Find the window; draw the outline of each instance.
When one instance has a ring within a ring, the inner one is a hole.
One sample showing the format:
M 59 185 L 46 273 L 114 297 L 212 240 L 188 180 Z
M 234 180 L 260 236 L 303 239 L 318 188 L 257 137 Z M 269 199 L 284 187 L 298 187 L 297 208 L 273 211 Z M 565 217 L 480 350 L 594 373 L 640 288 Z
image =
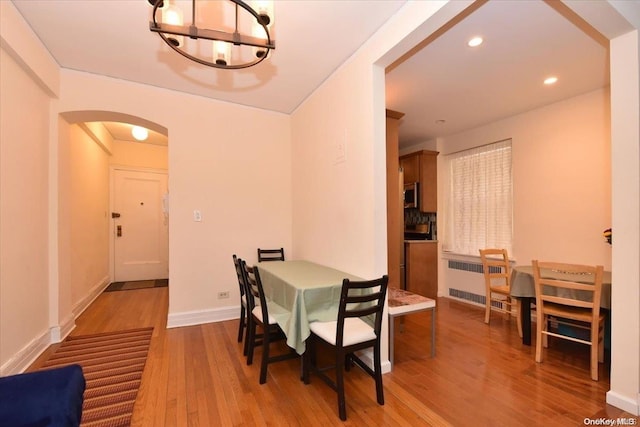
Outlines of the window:
M 447 174 L 446 203 L 446 228 L 444 246 L 445 250 L 461 254 L 478 255 L 480 248 L 504 248 L 511 252 L 512 244 L 512 176 L 511 139 L 451 154 L 446 156 L 445 163 Z

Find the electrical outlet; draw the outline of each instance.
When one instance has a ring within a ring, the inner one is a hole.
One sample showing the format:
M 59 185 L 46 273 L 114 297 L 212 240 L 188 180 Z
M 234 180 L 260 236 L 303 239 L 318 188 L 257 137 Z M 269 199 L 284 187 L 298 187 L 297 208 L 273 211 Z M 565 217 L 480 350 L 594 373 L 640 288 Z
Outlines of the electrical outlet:
M 229 291 L 225 291 L 221 292 L 218 292 L 218 299 L 224 299 L 229 298 Z

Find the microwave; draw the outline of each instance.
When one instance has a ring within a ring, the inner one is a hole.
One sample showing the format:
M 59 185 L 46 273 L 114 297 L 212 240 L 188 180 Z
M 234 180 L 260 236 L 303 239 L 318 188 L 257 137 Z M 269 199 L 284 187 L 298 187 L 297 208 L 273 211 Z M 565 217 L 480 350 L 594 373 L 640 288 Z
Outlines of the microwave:
M 404 185 L 404 208 L 419 208 L 419 182 L 411 183 Z

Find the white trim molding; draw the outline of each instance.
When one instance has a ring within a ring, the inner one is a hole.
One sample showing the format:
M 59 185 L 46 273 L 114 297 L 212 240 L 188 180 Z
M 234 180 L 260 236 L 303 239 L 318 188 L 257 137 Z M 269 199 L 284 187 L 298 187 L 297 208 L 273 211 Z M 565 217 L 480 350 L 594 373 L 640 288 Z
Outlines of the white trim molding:
M 636 416 L 640 415 L 640 393 L 638 396 L 636 401 L 633 401 L 633 399 L 627 396 L 624 396 L 614 391 L 611 390 L 606 393 L 606 403 L 621 409 L 632 414 Z
M 209 323 L 213 323 L 236 319 L 239 319 L 240 305 L 207 310 L 202 310 L 178 313 L 171 313 L 168 315 L 167 328 L 183 327 Z
M 50 332 L 47 330 L 34 339 L 21 350 L 0 367 L 0 376 L 15 375 L 23 372 L 50 346 Z
M 107 275 L 102 278 L 93 286 L 88 294 L 82 299 L 74 305 L 73 310 L 73 318 L 76 318 L 86 310 L 89 306 L 104 290 L 108 286 L 110 282 L 110 277 Z

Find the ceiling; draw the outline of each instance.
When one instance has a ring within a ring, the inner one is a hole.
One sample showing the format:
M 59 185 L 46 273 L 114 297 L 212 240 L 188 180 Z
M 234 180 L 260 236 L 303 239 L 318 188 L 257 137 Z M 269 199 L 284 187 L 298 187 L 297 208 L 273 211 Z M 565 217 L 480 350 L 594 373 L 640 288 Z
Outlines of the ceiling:
M 277 48 L 259 65 L 244 70 L 218 70 L 189 61 L 171 50 L 148 27 L 152 9 L 147 0 L 11 0 L 61 67 L 122 79 L 282 113 L 291 113 L 404 4 L 406 0 L 334 0 L 276 0 L 273 30 Z M 481 6 L 442 35 L 414 50 L 413 54 L 388 70 L 386 85 L 387 108 L 406 113 L 400 124 L 401 147 L 462 131 L 608 85 L 608 51 L 542 0 L 512 1 L 492 0 Z M 480 34 L 486 41 L 474 50 L 466 46 L 467 38 Z M 126 128 L 107 125 L 115 139 L 129 138 Z M 558 84 L 544 88 L 541 80 L 551 74 L 558 76 Z

